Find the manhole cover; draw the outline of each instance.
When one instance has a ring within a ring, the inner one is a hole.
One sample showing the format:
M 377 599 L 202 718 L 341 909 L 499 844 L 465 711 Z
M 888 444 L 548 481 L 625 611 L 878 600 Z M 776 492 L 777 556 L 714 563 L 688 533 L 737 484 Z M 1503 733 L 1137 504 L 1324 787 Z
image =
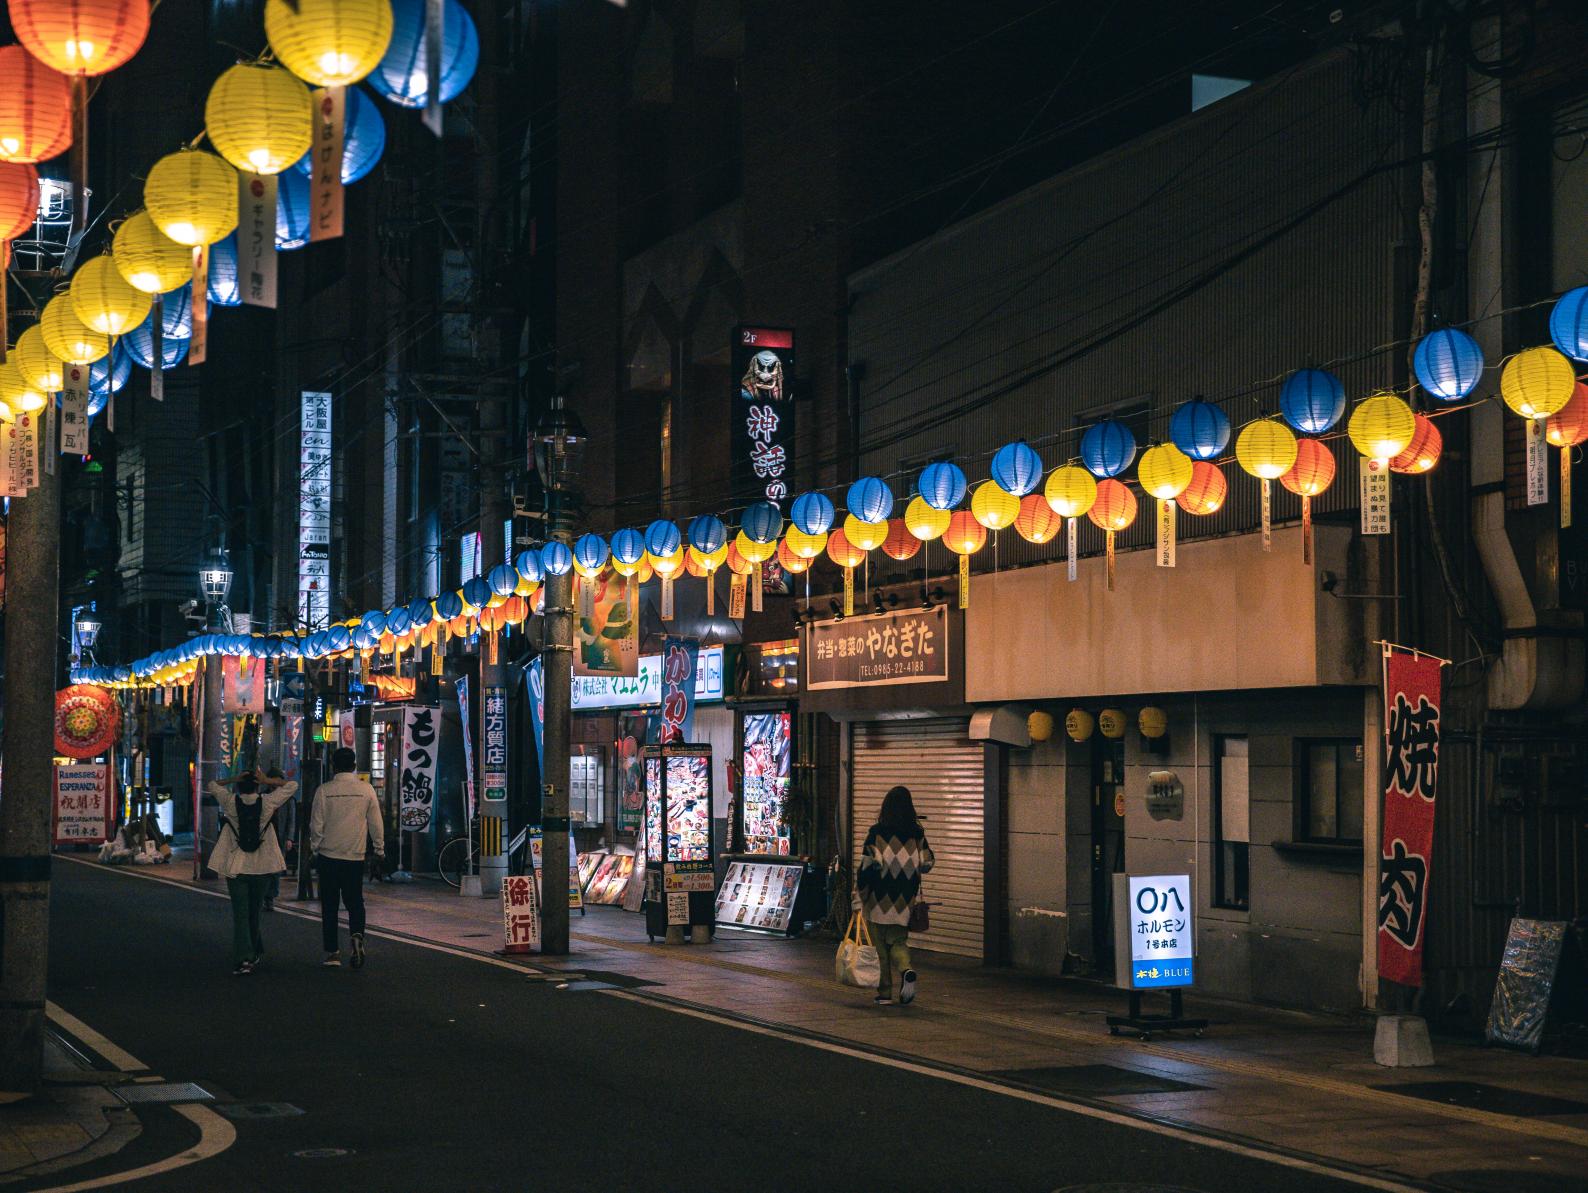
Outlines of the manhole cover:
M 215 1100 L 213 1094 L 194 1082 L 181 1083 L 160 1083 L 138 1084 L 117 1087 L 115 1091 L 127 1103 L 171 1103 Z
M 245 1103 L 218 1104 L 216 1108 L 222 1115 L 233 1120 L 252 1120 L 300 1116 L 305 1113 L 302 1109 L 284 1102 L 255 1102 Z
M 1099 1097 L 1127 1096 L 1141 1094 L 1195 1091 L 1209 1088 L 1179 1081 L 1153 1073 L 1104 1064 L 1092 1064 L 994 1071 L 992 1075 L 1045 1090 Z
M 290 1153 L 291 1158 L 306 1159 L 326 1159 L 343 1157 L 354 1154 L 353 1149 L 347 1149 L 331 1147 L 301 1149 Z

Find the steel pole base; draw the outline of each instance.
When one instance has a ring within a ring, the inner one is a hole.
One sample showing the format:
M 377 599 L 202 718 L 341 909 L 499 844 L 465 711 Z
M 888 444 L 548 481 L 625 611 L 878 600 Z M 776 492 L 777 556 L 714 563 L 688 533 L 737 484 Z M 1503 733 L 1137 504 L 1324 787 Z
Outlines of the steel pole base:
M 479 894 L 483 897 L 495 897 L 499 896 L 502 885 L 507 875 L 507 859 L 505 855 L 481 856 L 479 863 L 479 874 L 477 878 L 479 885 Z
M 471 897 L 478 898 L 483 897 L 482 879 L 480 875 L 465 874 L 460 877 L 459 894 L 463 897 Z
M 1191 1030 L 1199 1039 L 1208 1025 L 1208 1019 L 1184 1018 L 1182 989 L 1172 988 L 1170 992 L 1170 1011 L 1168 1015 L 1144 1014 L 1142 1008 L 1142 991 L 1130 990 L 1129 1014 L 1125 1016 L 1108 1016 L 1106 1020 L 1110 1035 L 1118 1035 L 1122 1027 L 1135 1031 L 1142 1040 L 1149 1040 L 1154 1031 Z

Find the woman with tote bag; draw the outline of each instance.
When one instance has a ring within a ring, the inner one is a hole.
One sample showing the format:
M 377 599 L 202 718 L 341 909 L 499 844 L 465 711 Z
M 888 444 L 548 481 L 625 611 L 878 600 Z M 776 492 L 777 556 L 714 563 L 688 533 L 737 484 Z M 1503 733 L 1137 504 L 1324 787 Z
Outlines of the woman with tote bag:
M 871 827 L 863 844 L 857 878 L 864 914 L 878 958 L 879 978 L 875 1002 L 880 1006 L 894 1003 L 893 981 L 896 972 L 900 980 L 897 1002 L 908 1005 L 915 998 L 917 977 L 912 967 L 907 943 L 913 908 L 920 896 L 920 876 L 931 870 L 934 858 L 907 787 L 895 786 L 885 796 L 876 823 Z

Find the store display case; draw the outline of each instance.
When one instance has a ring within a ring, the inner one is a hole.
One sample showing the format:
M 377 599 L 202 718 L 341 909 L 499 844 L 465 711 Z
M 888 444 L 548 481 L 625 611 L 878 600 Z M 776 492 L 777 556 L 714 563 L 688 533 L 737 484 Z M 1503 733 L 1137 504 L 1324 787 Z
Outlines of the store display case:
M 712 834 L 711 748 L 706 745 L 668 744 L 643 748 L 645 796 L 645 910 L 647 935 L 653 940 L 665 934 L 669 925 L 710 930 L 714 924 L 714 856 Z

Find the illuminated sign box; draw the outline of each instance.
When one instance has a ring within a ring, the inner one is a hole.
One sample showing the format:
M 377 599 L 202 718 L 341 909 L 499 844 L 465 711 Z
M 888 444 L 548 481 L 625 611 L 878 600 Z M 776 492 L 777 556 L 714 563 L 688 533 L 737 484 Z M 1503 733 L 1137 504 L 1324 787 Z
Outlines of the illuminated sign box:
M 573 676 L 572 707 L 575 711 L 632 708 L 660 705 L 661 700 L 661 655 L 645 654 L 639 658 L 638 675 L 634 677 Z M 721 701 L 724 697 L 724 648 L 719 645 L 699 648 L 695 689 L 696 702 Z

